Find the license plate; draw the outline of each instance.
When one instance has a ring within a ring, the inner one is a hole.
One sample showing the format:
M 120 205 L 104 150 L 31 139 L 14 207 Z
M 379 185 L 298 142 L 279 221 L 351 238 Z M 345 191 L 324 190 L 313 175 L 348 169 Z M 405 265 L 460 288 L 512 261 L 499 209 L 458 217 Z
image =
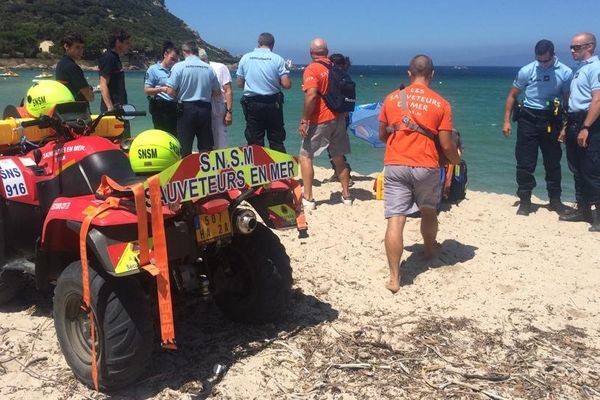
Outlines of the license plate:
M 198 243 L 202 243 L 215 240 L 221 237 L 231 235 L 231 223 L 228 210 L 227 209 L 221 212 L 213 214 L 208 214 L 196 215 L 195 220 L 196 238 Z

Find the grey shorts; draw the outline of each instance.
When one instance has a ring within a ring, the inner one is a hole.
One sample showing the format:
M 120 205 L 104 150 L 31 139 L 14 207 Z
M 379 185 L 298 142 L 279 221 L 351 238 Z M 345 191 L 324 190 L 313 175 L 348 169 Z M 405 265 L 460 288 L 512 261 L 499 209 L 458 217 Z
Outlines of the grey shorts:
M 327 146 L 332 157 L 345 155 L 350 153 L 350 144 L 348 135 L 346 131 L 346 122 L 345 115 L 337 115 L 336 119 L 319 124 L 309 125 L 307 137 L 302 140 L 300 151 L 299 155 L 311 158 L 319 155 Z
M 397 165 L 389 165 L 384 167 L 384 210 L 385 218 L 389 218 L 395 216 L 408 215 L 414 212 L 412 208 L 415 202 L 419 209 L 421 208 L 428 208 L 437 209 L 439 203 L 441 199 L 440 168 L 429 168 L 413 167 Z

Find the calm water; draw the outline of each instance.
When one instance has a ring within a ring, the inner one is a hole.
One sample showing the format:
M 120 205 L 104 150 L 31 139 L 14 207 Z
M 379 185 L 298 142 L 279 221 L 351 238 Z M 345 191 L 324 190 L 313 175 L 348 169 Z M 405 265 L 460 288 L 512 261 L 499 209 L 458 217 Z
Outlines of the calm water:
M 461 132 L 465 146 L 464 156 L 469 166 L 469 189 L 513 194 L 516 190 L 514 153 L 515 135 L 506 140 L 501 132 L 504 101 L 518 68 L 478 67 L 458 70 L 447 67 L 439 67 L 431 87 L 450 101 L 453 107 L 455 127 Z M 352 66 L 351 73 L 357 84 L 358 103 L 378 102 L 402 83 L 407 84 L 406 67 L 378 66 Z M 301 71 L 292 71 L 293 88 L 285 92 L 284 114 L 288 135 L 286 146 L 289 153 L 297 153 L 299 146 L 299 137 L 296 130 L 302 109 Z M 352 167 L 358 173 L 368 174 L 382 169 L 383 150 L 374 148 L 362 141 L 352 137 L 352 154 L 348 157 Z M 0 78 L 0 110 L 9 104 L 17 104 L 39 71 L 18 71 L 20 78 Z M 129 72 L 126 77 L 129 101 L 140 110 L 147 110 L 147 102 L 143 92 L 144 72 Z M 240 145 L 245 143 L 243 132 L 244 123 L 239 102 L 241 90 L 234 88 L 234 121 L 230 131 L 230 141 L 232 145 Z M 563 199 L 569 201 L 574 199 L 572 177 L 566 166 L 566 155 L 563 154 Z M 538 184 L 534 194 L 542 198 L 547 198 L 543 176 L 543 166 L 540 158 L 536 173 Z M 133 134 L 152 127 L 150 117 L 138 117 L 132 123 Z M 98 73 L 89 72 L 85 75 L 92 86 L 98 83 Z M 317 161 L 318 165 L 327 166 L 329 162 L 321 156 Z M 99 100 L 92 105 L 92 111 L 99 112 Z

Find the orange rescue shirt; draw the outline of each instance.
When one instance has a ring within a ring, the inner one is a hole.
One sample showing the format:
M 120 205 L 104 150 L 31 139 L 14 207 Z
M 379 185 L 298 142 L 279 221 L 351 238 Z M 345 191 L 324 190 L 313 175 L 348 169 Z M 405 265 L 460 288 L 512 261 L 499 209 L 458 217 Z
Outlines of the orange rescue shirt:
M 316 88 L 320 94 L 326 93 L 328 86 L 328 78 L 329 72 L 326 66 L 316 62 L 313 62 L 306 67 L 303 74 L 303 83 L 302 88 L 305 92 L 309 89 Z M 321 96 L 318 96 L 317 103 L 314 112 L 309 118 L 310 124 L 318 124 L 333 120 L 338 114 L 330 110 Z M 329 64 L 331 63 L 329 59 L 325 57 L 317 59 Z
M 408 110 L 403 110 L 398 89 L 391 93 L 385 98 L 379 117 L 379 121 L 384 123 L 388 126 L 396 126 L 400 128 L 389 136 L 387 140 L 384 161 L 384 165 L 400 165 L 433 168 L 439 167 L 439 155 L 434 141 L 420 133 L 410 129 L 401 121 L 405 116 L 409 117 L 413 123 L 437 135 L 440 130 L 452 131 L 452 113 L 450 104 L 441 96 L 424 85 L 420 84 L 413 84 L 404 89 L 406 94 Z

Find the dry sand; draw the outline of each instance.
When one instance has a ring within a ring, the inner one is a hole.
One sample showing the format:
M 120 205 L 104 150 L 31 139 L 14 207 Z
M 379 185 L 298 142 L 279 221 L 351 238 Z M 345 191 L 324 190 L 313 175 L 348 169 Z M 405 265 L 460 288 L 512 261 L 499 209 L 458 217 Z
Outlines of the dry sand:
M 587 232 L 588 224 L 559 222 L 540 200 L 533 200 L 540 207 L 529 217 L 517 217 L 514 196 L 469 191 L 468 199 L 440 214 L 441 255 L 436 261 L 422 262 L 418 219 L 412 219 L 406 224 L 401 291 L 393 296 L 383 287 L 388 273 L 383 245 L 385 225 L 382 201 L 371 200 L 373 177 L 357 177 L 353 192 L 357 202 L 350 208 L 340 204 L 339 183 L 328 183 L 314 187 L 318 208 L 307 215 L 311 237 L 299 240 L 292 230 L 279 234 L 288 251 L 294 271 L 294 292 L 286 321 L 265 326 L 248 326 L 228 322 L 213 306 L 208 312 L 190 311 L 178 324 L 179 353 L 157 351 L 142 381 L 127 391 L 115 394 L 113 398 L 159 398 L 292 399 L 435 398 L 600 398 L 600 234 Z M 47 399 L 107 398 L 77 383 L 60 353 L 51 318 L 51 295 L 29 290 L 19 299 L 0 309 L 0 398 Z M 220 376 L 212 373 L 216 363 L 226 367 Z M 317 169 L 317 179 L 324 179 L 331 171 Z

